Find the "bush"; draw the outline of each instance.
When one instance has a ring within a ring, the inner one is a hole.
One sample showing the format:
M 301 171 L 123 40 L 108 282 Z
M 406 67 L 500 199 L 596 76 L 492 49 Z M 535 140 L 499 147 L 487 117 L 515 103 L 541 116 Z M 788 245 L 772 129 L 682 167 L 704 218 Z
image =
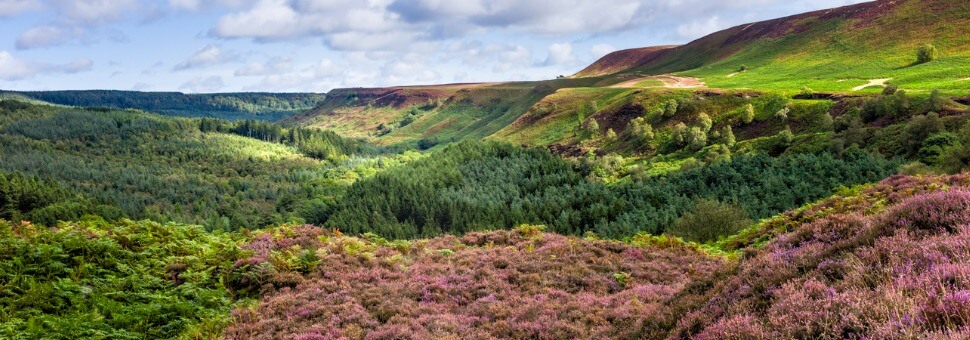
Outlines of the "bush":
M 916 64 L 921 64 L 933 61 L 938 58 L 938 52 L 935 46 L 931 44 L 927 44 L 920 46 L 917 50 L 917 57 Z
M 609 143 L 613 143 L 617 141 L 618 140 L 618 136 L 616 132 L 611 128 L 607 130 L 607 131 L 604 138 L 605 138 L 605 142 Z
M 664 109 L 664 117 L 670 117 L 674 116 L 677 112 L 679 107 L 679 105 L 677 101 L 673 99 L 670 99 L 666 104 L 665 108 Z
M 898 90 L 890 95 L 882 95 L 866 100 L 860 112 L 860 116 L 864 122 L 871 122 L 883 117 L 899 118 L 911 115 L 911 107 L 909 98 L 904 90 Z
M 885 86 L 882 92 L 883 95 L 891 95 L 895 94 L 898 90 L 898 86 L 890 83 Z
M 713 126 L 713 122 L 710 116 L 703 112 L 698 115 L 697 121 L 698 127 L 699 125 L 704 132 L 709 132 Z
M 791 111 L 789 107 L 784 107 L 776 112 L 774 117 L 782 120 L 786 120 L 788 119 L 788 115 Z
M 585 129 L 587 134 L 591 136 L 594 136 L 599 133 L 600 128 L 598 122 L 594 119 L 590 119 L 590 121 L 586 124 Z
M 801 87 L 800 96 L 808 98 L 811 98 L 814 94 L 814 90 L 806 86 Z
M 686 141 L 687 145 L 690 150 L 695 151 L 699 150 L 707 145 L 707 134 L 699 127 L 691 127 L 688 132 L 686 136 Z
M 945 148 L 955 145 L 959 143 L 959 137 L 954 134 L 945 132 L 933 135 L 923 141 L 921 147 L 917 152 L 917 156 L 922 163 L 933 165 L 937 163 L 939 158 L 943 153 Z
M 720 133 L 720 139 L 723 144 L 729 147 L 733 147 L 736 143 L 736 138 L 731 127 L 732 126 L 725 126 Z
M 750 104 L 747 104 L 742 112 L 741 117 L 743 123 L 745 124 L 749 124 L 753 121 L 755 114 L 754 108 L 752 104 L 748 103 Z
M 404 127 L 409 125 L 415 121 L 415 120 L 414 116 L 410 115 L 408 116 L 407 116 L 400 122 L 399 127 Z
M 939 165 L 945 170 L 950 173 L 958 173 L 969 168 L 970 168 L 970 123 L 966 123 L 959 133 L 959 142 L 945 149 L 939 159 Z
M 943 123 L 937 114 L 932 112 L 926 115 L 913 117 L 904 129 L 904 139 L 907 144 L 907 155 L 915 155 L 923 145 L 923 141 L 929 137 L 940 132 L 944 131 Z
M 746 213 L 736 205 L 724 203 L 709 199 L 698 199 L 693 204 L 693 209 L 676 220 L 666 233 L 687 240 L 701 243 L 715 240 L 719 238 L 735 234 L 742 229 L 753 223 Z
M 423 150 L 427 150 L 435 146 L 440 143 L 439 139 L 436 137 L 432 138 L 425 138 L 418 141 L 417 145 L 418 149 Z
M 645 144 L 649 143 L 654 137 L 653 127 L 648 123 L 646 122 L 644 117 L 639 117 L 631 121 L 631 128 L 628 130 L 632 137 L 640 143 Z

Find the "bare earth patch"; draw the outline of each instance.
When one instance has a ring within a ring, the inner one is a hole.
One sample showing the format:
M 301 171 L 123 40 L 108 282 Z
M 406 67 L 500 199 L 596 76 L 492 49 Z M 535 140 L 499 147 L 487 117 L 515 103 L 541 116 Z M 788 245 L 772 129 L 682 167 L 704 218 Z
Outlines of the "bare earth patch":
M 887 82 L 893 78 L 884 78 L 882 79 L 873 79 L 869 81 L 869 83 L 862 85 L 856 87 L 851 90 L 855 91 L 859 91 L 865 88 L 872 86 L 880 86 L 885 87 L 886 83 Z
M 654 80 L 662 82 L 664 88 L 702 88 L 707 86 L 700 78 L 688 77 L 683 77 L 668 75 L 661 75 L 659 76 L 653 76 L 638 78 L 610 86 L 614 88 L 638 88 L 637 84 L 645 81 Z

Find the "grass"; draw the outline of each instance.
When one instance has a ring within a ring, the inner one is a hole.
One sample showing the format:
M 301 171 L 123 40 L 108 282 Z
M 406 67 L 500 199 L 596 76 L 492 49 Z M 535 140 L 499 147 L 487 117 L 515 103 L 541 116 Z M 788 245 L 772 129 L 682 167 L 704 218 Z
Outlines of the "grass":
M 959 80 L 970 76 L 970 39 L 964 30 L 970 23 L 970 14 L 965 5 L 940 11 L 934 15 L 927 15 L 924 6 L 931 6 L 918 1 L 909 1 L 902 4 L 890 12 L 861 27 L 857 21 L 840 19 L 813 23 L 807 31 L 773 39 L 763 39 L 754 42 L 728 57 L 678 74 L 703 78 L 709 86 L 720 88 L 748 88 L 762 90 L 799 91 L 804 85 L 817 91 L 850 92 L 854 87 L 866 84 L 870 79 L 893 78 L 890 82 L 906 90 L 925 91 L 939 89 L 950 94 L 967 94 L 968 82 Z M 914 65 L 917 47 L 925 43 L 931 43 L 941 50 L 940 59 L 924 64 Z M 748 66 L 748 70 L 730 77 L 742 65 Z M 859 92 L 874 93 L 881 89 L 874 87 Z M 941 6 L 955 2 L 933 1 Z

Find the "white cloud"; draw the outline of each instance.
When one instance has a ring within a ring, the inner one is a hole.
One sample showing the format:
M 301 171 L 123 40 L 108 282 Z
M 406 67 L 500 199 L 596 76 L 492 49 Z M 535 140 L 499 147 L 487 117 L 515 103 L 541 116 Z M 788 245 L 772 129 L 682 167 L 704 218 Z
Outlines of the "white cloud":
M 194 93 L 209 93 L 218 91 L 224 88 L 225 84 L 221 76 L 211 76 L 207 77 L 196 77 L 182 84 L 179 89 Z
M 48 0 L 61 17 L 62 19 L 73 23 L 96 24 L 101 24 L 122 19 L 125 12 L 136 10 L 138 4 L 133 0 Z
M 424 83 L 436 81 L 441 78 L 439 73 L 429 68 L 425 64 L 418 62 L 413 62 L 398 60 L 389 62 L 382 67 L 381 72 L 384 81 L 395 84 L 407 85 L 417 83 Z
M 687 24 L 683 24 L 677 27 L 677 34 L 681 37 L 688 39 L 696 39 L 717 31 L 724 28 L 718 16 L 713 16 L 705 20 L 696 20 Z
M 544 64 L 546 66 L 558 66 L 571 64 L 576 62 L 576 57 L 573 53 L 573 46 L 568 43 L 558 43 L 548 46 L 548 56 Z
M 265 63 L 251 63 L 235 71 L 234 76 L 264 76 L 291 72 L 293 68 L 293 59 L 286 57 L 273 57 Z
M 288 38 L 306 33 L 306 28 L 302 27 L 300 15 L 292 8 L 286 0 L 260 0 L 254 7 L 246 11 L 229 14 L 221 18 L 213 31 L 215 35 L 225 38 L 253 38 L 269 40 Z
M 192 10 L 192 11 L 200 9 L 200 0 L 168 0 L 169 5 L 172 7 L 181 9 Z
M 26 31 L 19 36 L 16 41 L 16 47 L 19 49 L 29 49 L 49 47 L 63 44 L 77 38 L 83 37 L 85 33 L 83 29 L 76 27 L 64 27 L 48 25 L 34 27 Z
M 33 76 L 39 71 L 37 65 L 16 58 L 7 51 L 0 51 L 0 79 L 9 80 L 17 80 Z
M 174 70 L 183 70 L 221 64 L 232 60 L 236 58 L 234 55 L 224 53 L 219 45 L 213 44 L 209 44 L 198 50 L 186 60 L 175 66 Z
M 322 79 L 329 79 L 336 78 L 340 76 L 344 73 L 342 68 L 329 59 L 322 60 L 312 67 L 312 70 L 315 78 Z
M 62 65 L 56 65 L 34 62 L 17 58 L 7 51 L 0 50 L 0 79 L 14 81 L 29 78 L 42 74 L 72 74 L 91 70 L 94 62 L 89 59 L 81 59 Z
M 89 59 L 79 59 L 67 64 L 59 66 L 54 68 L 55 71 L 63 73 L 67 73 L 71 74 L 78 73 L 91 70 L 93 67 L 93 61 Z
M 609 44 L 596 44 L 591 47 L 590 52 L 594 58 L 600 58 L 604 56 L 617 50 L 618 49 Z
M 35 0 L 0 0 L 0 17 L 8 17 L 16 15 L 26 11 L 33 10 L 40 8 L 40 4 Z
M 153 86 L 147 83 L 143 82 L 139 82 L 135 84 L 130 88 L 133 91 L 143 91 L 150 90 L 154 87 Z

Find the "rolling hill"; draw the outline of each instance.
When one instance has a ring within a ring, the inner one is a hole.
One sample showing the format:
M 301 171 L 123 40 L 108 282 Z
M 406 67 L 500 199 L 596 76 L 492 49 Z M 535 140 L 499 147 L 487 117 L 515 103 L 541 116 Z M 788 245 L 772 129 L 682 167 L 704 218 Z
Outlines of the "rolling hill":
M 970 39 L 964 30 L 970 23 L 970 4 L 957 0 L 880 0 L 737 26 L 714 33 L 681 46 L 650 48 L 620 51 L 607 56 L 572 77 L 601 76 L 611 74 L 629 74 L 648 75 L 674 73 L 703 78 L 708 86 L 722 88 L 747 88 L 797 91 L 803 86 L 822 91 L 847 91 L 868 83 L 870 79 L 889 79 L 899 86 L 910 89 L 966 90 L 970 85 Z M 927 64 L 915 64 L 917 47 L 932 43 L 939 51 L 939 59 Z
M 870 339 L 970 339 L 970 99 L 966 0 L 884 0 L 738 26 L 683 45 L 640 48 L 610 54 L 571 77 L 544 81 L 337 89 L 327 94 L 186 94 L 103 91 L 0 93 L 0 338 L 384 339 L 403 338 Z M 932 43 L 937 56 L 914 64 L 920 46 L 928 57 Z M 111 107 L 138 107 L 179 117 Z
M 964 28 L 970 25 L 970 5 L 957 0 L 882 0 L 731 27 L 680 46 L 649 47 L 613 52 L 569 78 L 535 82 L 399 87 L 376 89 L 337 89 L 316 109 L 285 119 L 285 123 L 336 130 L 347 135 L 367 138 L 379 144 L 433 145 L 437 142 L 483 138 L 530 145 L 551 146 L 565 154 L 578 155 L 612 144 L 608 150 L 634 156 L 658 147 L 635 148 L 629 142 L 611 143 L 583 143 L 592 137 L 583 131 L 593 119 L 601 129 L 592 135 L 607 134 L 610 128 L 622 138 L 627 123 L 640 116 L 650 119 L 655 128 L 671 128 L 679 123 L 692 124 L 693 116 L 703 111 L 718 123 L 753 103 L 760 125 L 746 128 L 729 119 L 722 124 L 745 129 L 744 139 L 755 139 L 779 133 L 787 123 L 774 121 L 772 115 L 786 106 L 795 111 L 803 104 L 828 107 L 833 119 L 847 111 L 846 106 L 862 109 L 864 101 L 853 97 L 875 98 L 887 86 L 902 89 L 917 102 L 934 91 L 959 99 L 970 95 L 970 39 Z M 651 114 L 672 98 L 682 104 L 689 97 L 713 99 L 720 104 L 685 108 L 671 119 L 651 118 Z M 939 54 L 935 60 L 916 65 L 917 48 L 931 43 Z M 785 96 L 787 104 L 759 103 L 759 98 Z M 800 130 L 792 125 L 794 134 L 824 132 L 819 129 Z M 753 99 L 746 102 L 724 99 L 725 95 Z M 964 112 L 965 106 L 951 105 L 953 112 Z
M 208 94 L 187 94 L 176 92 L 151 92 L 96 90 L 82 91 L 28 91 L 22 92 L 0 91 L 0 95 L 19 100 L 37 101 L 66 106 L 83 107 L 103 107 L 117 109 L 137 109 L 172 116 L 221 118 L 234 120 L 245 119 L 253 119 L 273 121 L 311 109 L 319 104 L 327 96 L 323 94 L 305 93 L 230 93 Z

